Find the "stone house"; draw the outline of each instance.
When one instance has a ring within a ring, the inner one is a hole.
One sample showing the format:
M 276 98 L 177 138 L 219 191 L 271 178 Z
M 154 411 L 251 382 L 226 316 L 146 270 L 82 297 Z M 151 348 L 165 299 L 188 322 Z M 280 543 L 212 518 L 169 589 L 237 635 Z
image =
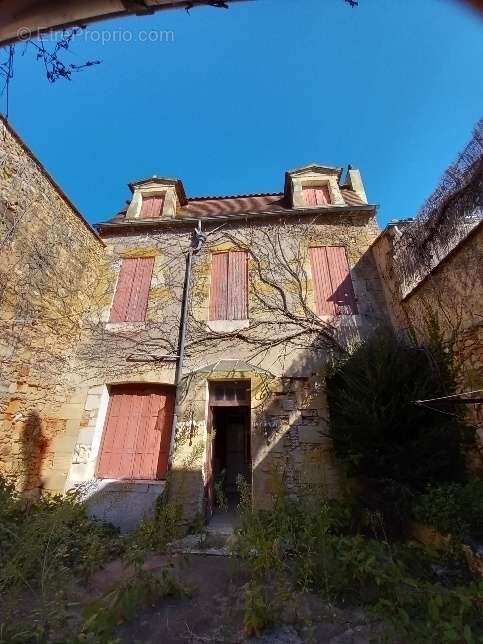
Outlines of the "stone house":
M 283 193 L 225 197 L 187 198 L 181 180 L 153 177 L 130 184 L 132 195 L 128 208 L 95 227 L 106 245 L 105 275 L 76 353 L 80 389 L 84 391 L 85 409 L 64 486 L 88 485 L 93 512 L 112 519 L 117 513 L 116 500 L 125 513 L 126 496 L 136 515 L 146 510 L 163 489 L 168 469 L 172 490 L 188 518 L 203 514 L 209 517 L 221 494 L 229 504 L 237 502 L 237 479 L 240 475 L 251 485 L 253 501 L 259 508 L 269 506 L 276 484 L 295 496 L 311 493 L 317 486 L 333 497 L 341 491 L 328 433 L 328 414 L 324 389 L 324 373 L 330 353 L 365 336 L 387 319 L 380 280 L 369 247 L 378 234 L 374 206 L 367 203 L 359 172 L 351 169 L 343 183 L 341 169 L 315 164 L 286 173 Z M 180 343 L 183 316 L 186 321 L 185 341 Z
M 152 506 L 170 478 L 172 492 L 182 505 L 187 522 L 202 514 L 208 517 L 222 497 L 230 504 L 236 502 L 240 475 L 251 485 L 253 502 L 258 507 L 269 506 L 275 486 L 282 485 L 291 496 L 310 494 L 316 486 L 332 497 L 340 492 L 339 473 L 332 453 L 323 377 L 332 352 L 362 338 L 387 320 L 385 300 L 373 255 L 368 251 L 378 234 L 375 206 L 368 203 L 359 171 L 314 164 L 286 173 L 281 193 L 222 197 L 187 197 L 181 180 L 155 176 L 132 183 L 129 206 L 92 230 L 8 124 L 2 122 L 2 184 L 4 251 L 1 258 L 3 292 L 2 321 L 13 333 L 2 337 L 2 450 L 4 471 L 35 470 L 25 478 L 25 489 L 67 490 L 77 486 L 87 495 L 93 512 L 130 528 Z M 35 413 L 36 431 L 26 429 Z
M 277 489 L 297 498 L 321 492 L 331 497 L 340 494 L 344 485 L 332 451 L 325 387 L 325 374 L 331 357 L 386 324 L 403 331 L 409 304 L 419 314 L 425 310 L 422 295 L 434 280 L 447 284 L 449 266 L 459 288 L 468 275 L 466 249 L 481 249 L 481 226 L 477 225 L 431 273 L 402 295 L 401 277 L 393 265 L 396 225 L 380 233 L 376 221 L 376 206 L 368 202 L 359 171 L 314 164 L 286 172 L 279 193 L 212 197 L 188 197 L 180 179 L 155 176 L 132 182 L 128 207 L 92 228 L 5 120 L 0 121 L 0 141 L 0 472 L 17 475 L 25 492 L 64 492 L 76 487 L 88 500 L 92 513 L 130 530 L 151 510 L 170 479 L 169 494 L 181 504 L 187 524 L 200 517 L 209 520 L 214 510 L 238 503 L 240 479 L 248 482 L 255 507 L 269 507 Z M 481 279 L 459 296 L 477 320 Z M 470 361 L 481 355 L 474 344 L 469 349 Z

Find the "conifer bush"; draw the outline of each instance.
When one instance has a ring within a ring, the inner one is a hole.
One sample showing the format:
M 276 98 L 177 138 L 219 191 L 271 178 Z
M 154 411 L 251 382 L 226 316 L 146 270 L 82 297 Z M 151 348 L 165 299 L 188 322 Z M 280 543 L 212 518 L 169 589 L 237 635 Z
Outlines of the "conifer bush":
M 349 476 L 358 479 L 361 487 L 360 499 L 372 509 L 379 510 L 384 516 L 393 515 L 407 516 L 414 498 L 425 491 L 428 486 L 465 481 L 465 449 L 473 442 L 474 432 L 468 429 L 460 416 L 441 413 L 415 402 L 450 395 L 456 391 L 456 372 L 451 353 L 443 341 L 436 324 L 430 330 L 428 345 L 424 346 L 398 338 L 388 331 L 378 332 L 333 367 L 327 383 L 332 435 L 336 454 Z

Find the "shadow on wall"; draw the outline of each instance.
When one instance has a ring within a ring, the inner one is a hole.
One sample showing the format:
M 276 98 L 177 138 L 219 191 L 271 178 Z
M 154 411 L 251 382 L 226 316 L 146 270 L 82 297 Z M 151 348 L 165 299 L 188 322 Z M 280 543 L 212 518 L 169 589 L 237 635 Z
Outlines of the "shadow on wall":
M 90 516 L 97 519 L 111 523 L 120 529 L 121 533 L 128 533 L 136 529 L 143 519 L 153 518 L 160 499 L 167 491 L 167 480 L 134 480 L 94 479 L 76 486 L 81 498 L 85 502 Z M 187 492 L 192 491 L 194 497 L 201 484 L 201 473 L 192 471 L 175 471 L 170 474 L 170 488 L 175 490 L 171 500 L 176 502 L 182 489 L 185 485 Z M 182 522 L 191 522 L 194 517 L 185 515 Z
M 23 477 L 22 492 L 34 494 L 42 491 L 44 483 L 41 477 L 42 466 L 45 459 L 49 443 L 48 439 L 44 433 L 43 429 L 42 420 L 38 412 L 34 410 L 29 412 L 24 423 L 20 439 L 20 448 L 21 464 Z

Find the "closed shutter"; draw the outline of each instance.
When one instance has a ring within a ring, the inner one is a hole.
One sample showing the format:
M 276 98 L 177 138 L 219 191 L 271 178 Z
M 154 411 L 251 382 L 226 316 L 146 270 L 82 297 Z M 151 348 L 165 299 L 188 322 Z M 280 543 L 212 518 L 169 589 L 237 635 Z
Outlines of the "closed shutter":
M 304 204 L 307 206 L 313 206 L 317 205 L 315 190 L 314 188 L 304 187 L 303 188 Z
M 150 285 L 154 263 L 154 257 L 148 257 L 146 258 L 133 258 L 123 259 L 110 316 L 110 322 L 137 322 L 144 321 L 147 307 Z
M 229 252 L 228 277 L 227 310 L 227 319 L 232 320 L 240 320 L 247 319 L 247 285 L 248 281 L 247 270 L 247 253 L 243 251 Z
M 228 259 L 229 253 L 218 253 L 212 255 L 211 272 L 210 303 L 210 319 L 213 320 L 227 319 L 227 303 L 228 281 Z
M 164 196 L 157 196 L 143 197 L 141 207 L 140 218 L 156 218 L 161 216 L 164 202 Z
M 210 301 L 210 320 L 236 320 L 247 319 L 248 315 L 247 309 L 248 287 L 247 262 L 247 253 L 243 251 L 231 251 L 224 253 L 215 253 L 212 257 Z
M 303 187 L 304 202 L 306 206 L 326 205 L 331 203 L 330 193 L 329 188 L 326 184 L 322 186 L 310 187 Z
M 328 186 L 324 185 L 325 186 L 320 186 L 315 188 L 315 197 L 317 205 L 325 205 L 330 204 L 330 194 Z
M 315 247 L 310 249 L 311 266 L 315 297 L 316 311 L 317 315 L 326 315 L 357 314 L 357 308 L 345 248 L 343 247 L 330 246 L 326 247 Z
M 171 426 L 174 407 L 174 394 L 167 387 L 151 386 L 124 385 L 113 388 L 111 393 L 99 460 L 97 474 L 101 478 L 126 479 L 145 479 L 152 480 L 162 478 L 166 475 L 171 437 Z

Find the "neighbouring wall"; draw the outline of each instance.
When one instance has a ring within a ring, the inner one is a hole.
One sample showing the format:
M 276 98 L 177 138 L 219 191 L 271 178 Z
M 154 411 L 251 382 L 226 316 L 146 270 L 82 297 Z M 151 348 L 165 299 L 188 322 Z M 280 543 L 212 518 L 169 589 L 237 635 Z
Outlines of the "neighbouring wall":
M 446 338 L 452 342 L 457 360 L 461 363 L 460 384 L 461 391 L 475 391 L 483 388 L 483 226 L 480 222 L 434 269 L 426 278 L 422 280 L 402 299 L 398 274 L 394 267 L 392 247 L 394 232 L 389 228 L 380 236 L 372 247 L 372 251 L 381 276 L 388 307 L 394 327 L 403 331 L 413 328 L 420 337 L 424 337 L 427 332 L 426 322 L 428 314 L 436 317 Z M 483 419 L 480 405 L 473 405 L 469 412 L 475 423 L 481 426 Z M 483 430 L 479 429 L 480 433 L 483 439 Z
M 62 491 L 84 408 L 83 393 L 76 390 L 71 376 L 75 370 L 75 350 L 80 338 L 83 319 L 92 305 L 92 296 L 99 278 L 104 252 L 104 244 L 10 127 L 2 120 L 0 124 L 0 472 L 18 475 L 23 490 L 33 492 L 41 488 Z

